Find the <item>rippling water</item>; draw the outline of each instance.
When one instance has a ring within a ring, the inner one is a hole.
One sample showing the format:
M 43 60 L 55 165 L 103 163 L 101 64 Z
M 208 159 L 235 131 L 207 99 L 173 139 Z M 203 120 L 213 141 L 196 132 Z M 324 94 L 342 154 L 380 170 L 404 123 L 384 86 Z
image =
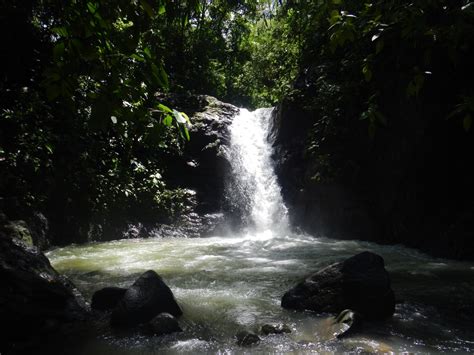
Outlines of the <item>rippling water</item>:
M 185 332 L 162 337 L 119 336 L 106 329 L 100 334 L 81 340 L 80 352 L 85 354 L 195 353 L 232 353 L 249 352 L 298 353 L 315 352 L 326 353 L 356 351 L 401 352 L 474 352 L 473 304 L 474 276 L 474 264 L 435 259 L 410 249 L 396 246 L 384 246 L 358 241 L 340 241 L 303 235 L 275 235 L 269 230 L 260 233 L 235 236 L 188 239 L 183 238 L 127 240 L 68 247 L 50 251 L 48 256 L 57 270 L 68 275 L 88 298 L 97 290 L 106 286 L 129 286 L 144 270 L 153 269 L 161 275 L 173 291 L 185 314 L 179 321 Z M 399 300 L 394 317 L 389 321 L 367 325 L 358 336 L 337 341 L 328 331 L 328 315 L 288 311 L 279 307 L 282 294 L 306 275 L 330 263 L 365 250 L 370 250 L 383 256 L 392 278 L 393 287 Z M 259 326 L 269 322 L 284 322 L 292 328 L 292 334 L 267 336 L 259 345 L 245 350 L 235 345 L 235 334 L 240 330 L 258 330 Z

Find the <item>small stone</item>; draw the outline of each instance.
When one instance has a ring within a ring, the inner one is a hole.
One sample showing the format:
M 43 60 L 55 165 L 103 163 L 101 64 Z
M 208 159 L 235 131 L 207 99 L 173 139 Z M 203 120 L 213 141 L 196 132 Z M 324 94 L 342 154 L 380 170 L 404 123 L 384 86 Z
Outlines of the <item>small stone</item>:
M 276 334 L 291 333 L 291 329 L 288 325 L 280 323 L 276 324 L 264 324 L 261 328 L 261 330 L 260 330 L 263 335 Z
M 242 331 L 236 334 L 237 341 L 237 345 L 242 346 L 250 346 L 255 344 L 259 342 L 260 340 L 259 336 L 251 332 L 247 331 Z
M 336 317 L 335 317 L 333 325 L 334 329 L 334 335 L 339 339 L 349 336 L 353 334 L 359 330 L 362 322 L 362 318 L 358 313 L 353 311 L 349 309 L 345 309 Z

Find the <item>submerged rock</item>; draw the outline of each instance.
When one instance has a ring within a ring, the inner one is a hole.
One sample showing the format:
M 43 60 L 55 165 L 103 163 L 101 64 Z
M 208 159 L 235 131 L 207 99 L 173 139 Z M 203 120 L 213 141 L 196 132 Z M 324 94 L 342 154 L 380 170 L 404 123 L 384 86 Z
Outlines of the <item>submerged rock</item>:
M 148 322 L 161 313 L 169 313 L 177 317 L 182 315 L 182 311 L 176 301 L 172 292 L 159 275 L 155 271 L 149 270 L 141 275 L 129 289 L 125 293 L 112 313 L 111 320 L 111 325 L 121 327 L 129 327 Z
M 260 337 L 254 333 L 247 331 L 242 331 L 236 334 L 236 336 L 237 342 L 236 340 L 237 345 L 242 346 L 250 346 L 256 344 L 260 341 Z
M 124 295 L 127 290 L 123 288 L 117 287 L 106 287 L 102 289 L 95 292 L 92 297 L 91 304 L 91 308 L 95 310 L 104 311 L 111 310 L 115 308 Z
M 352 309 L 368 320 L 379 320 L 387 318 L 393 315 L 395 308 L 395 297 L 390 285 L 389 273 L 384 269 L 384 261 L 382 257 L 370 252 L 363 252 L 344 261 L 333 264 L 321 270 L 310 276 L 284 294 L 281 305 L 285 308 L 300 310 L 309 310 L 317 312 L 323 312 L 338 313 L 346 309 Z
M 288 325 L 280 323 L 276 324 L 265 324 L 261 326 L 260 332 L 264 335 L 274 334 L 291 333 L 291 329 Z
M 144 334 L 151 335 L 159 336 L 183 331 L 178 322 L 176 318 L 172 315 L 168 313 L 161 313 L 154 318 L 148 323 L 142 326 L 143 332 Z

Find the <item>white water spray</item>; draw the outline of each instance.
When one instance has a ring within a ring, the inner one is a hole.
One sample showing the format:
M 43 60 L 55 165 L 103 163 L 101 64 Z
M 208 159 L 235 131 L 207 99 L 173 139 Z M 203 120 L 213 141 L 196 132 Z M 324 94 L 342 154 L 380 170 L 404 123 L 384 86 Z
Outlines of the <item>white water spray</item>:
M 248 222 L 258 231 L 272 230 L 279 231 L 285 230 L 288 226 L 287 209 L 283 202 L 280 189 L 275 173 L 271 157 L 272 151 L 272 146 L 268 139 L 273 108 L 264 108 L 251 112 L 243 108 L 234 119 L 230 127 L 231 138 L 230 151 L 230 158 L 233 172 L 233 180 L 229 189 L 235 202 L 248 213 Z

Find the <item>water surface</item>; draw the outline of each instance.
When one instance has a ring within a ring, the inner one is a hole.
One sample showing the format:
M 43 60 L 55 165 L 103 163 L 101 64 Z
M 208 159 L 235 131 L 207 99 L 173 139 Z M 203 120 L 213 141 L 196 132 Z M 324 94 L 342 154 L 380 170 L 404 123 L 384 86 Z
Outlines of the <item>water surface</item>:
M 473 312 L 472 299 L 474 288 L 474 264 L 432 258 L 413 250 L 399 246 L 384 246 L 358 241 L 341 241 L 296 234 L 278 235 L 269 230 L 257 233 L 232 236 L 188 239 L 184 238 L 125 240 L 56 249 L 47 254 L 54 267 L 71 278 L 88 299 L 99 288 L 110 286 L 128 287 L 142 272 L 151 269 L 159 273 L 173 291 L 185 314 L 179 320 L 184 332 L 163 337 L 119 336 L 108 330 L 82 342 L 83 352 L 89 354 L 119 353 L 123 354 L 158 353 L 238 353 L 242 352 L 303 353 L 309 352 L 328 353 L 353 351 L 404 352 L 474 352 Z M 328 315 L 283 310 L 280 306 L 281 295 L 305 276 L 333 262 L 366 250 L 374 251 L 384 257 L 398 299 L 403 302 L 397 305 L 395 315 L 391 320 L 366 326 L 360 335 L 337 341 L 328 330 Z M 243 350 L 235 344 L 235 334 L 240 330 L 257 331 L 261 325 L 270 322 L 284 322 L 292 328 L 292 334 L 267 336 L 258 346 Z

